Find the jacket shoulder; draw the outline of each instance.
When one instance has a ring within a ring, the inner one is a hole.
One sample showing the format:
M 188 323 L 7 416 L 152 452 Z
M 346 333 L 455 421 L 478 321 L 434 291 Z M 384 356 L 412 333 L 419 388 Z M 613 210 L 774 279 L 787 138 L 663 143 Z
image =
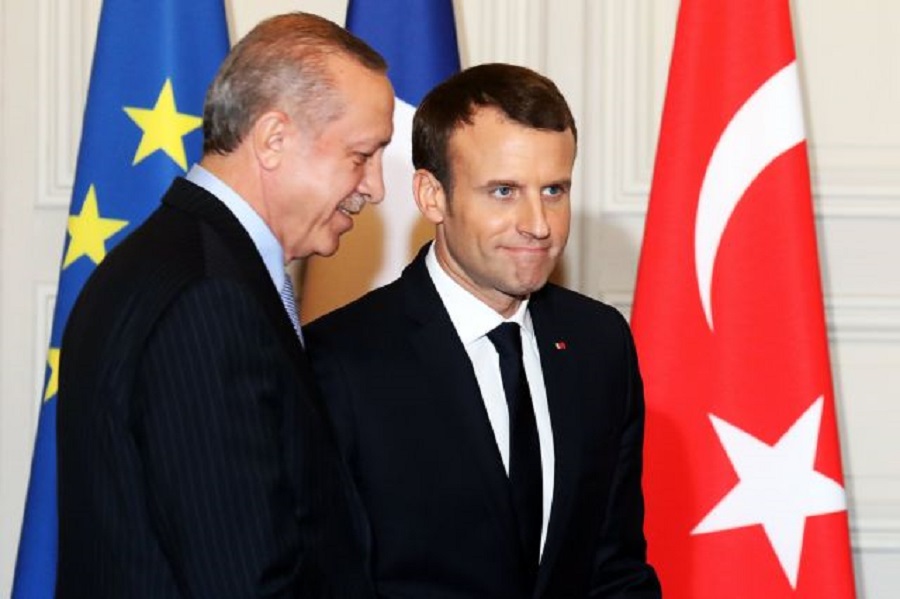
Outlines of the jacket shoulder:
M 368 292 L 355 300 L 324 315 L 303 326 L 305 338 L 312 344 L 316 344 L 319 340 L 327 338 L 333 340 L 350 335 L 357 339 L 365 335 L 397 326 L 398 319 L 402 319 L 402 309 L 403 299 L 399 287 L 399 282 L 395 281 L 384 286 Z
M 545 287 L 535 294 L 533 306 L 550 309 L 559 314 L 567 314 L 569 318 L 592 321 L 597 320 L 607 322 L 625 322 L 625 318 L 618 309 L 611 305 L 578 292 L 549 282 Z

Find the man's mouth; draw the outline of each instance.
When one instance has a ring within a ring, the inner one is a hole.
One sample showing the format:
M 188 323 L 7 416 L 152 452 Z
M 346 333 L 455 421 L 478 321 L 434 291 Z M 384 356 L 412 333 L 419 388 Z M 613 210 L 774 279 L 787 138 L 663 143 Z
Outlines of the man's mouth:
M 362 210 L 367 202 L 367 196 L 359 193 L 355 193 L 342 200 L 337 209 L 349 216 L 353 216 L 359 214 Z

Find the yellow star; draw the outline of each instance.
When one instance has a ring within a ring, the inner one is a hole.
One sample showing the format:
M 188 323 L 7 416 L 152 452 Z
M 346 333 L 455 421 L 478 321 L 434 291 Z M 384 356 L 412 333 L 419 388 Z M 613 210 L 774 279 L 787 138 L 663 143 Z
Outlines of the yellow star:
M 106 255 L 105 241 L 127 225 L 129 221 L 100 217 L 98 209 L 95 188 L 91 184 L 79 215 L 70 215 L 67 226 L 70 237 L 70 241 L 65 257 L 63 267 L 65 269 L 81 256 L 88 256 L 95 264 L 99 264 Z
M 142 160 L 157 150 L 163 150 L 182 170 L 187 171 L 187 161 L 183 140 L 183 136 L 200 127 L 203 120 L 196 116 L 177 112 L 171 79 L 166 79 L 153 109 L 124 107 L 125 112 L 144 132 L 134 158 L 133 165 L 137 165 Z
M 43 399 L 45 402 L 57 394 L 58 388 L 58 376 L 60 357 L 60 349 L 56 348 L 50 347 L 48 353 L 47 362 L 50 369 L 50 376 L 47 383 Z

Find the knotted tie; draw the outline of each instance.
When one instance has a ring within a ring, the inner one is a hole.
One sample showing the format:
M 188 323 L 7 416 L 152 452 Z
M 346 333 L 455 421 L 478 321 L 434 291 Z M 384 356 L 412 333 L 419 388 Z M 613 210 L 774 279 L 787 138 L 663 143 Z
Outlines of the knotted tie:
M 539 562 L 542 519 L 542 476 L 540 446 L 532 400 L 522 360 L 522 346 L 520 328 L 517 323 L 505 322 L 487 334 L 498 352 L 502 381 L 508 405 L 510 434 L 509 477 L 513 504 L 519 526 L 520 537 L 527 560 L 536 567 Z
M 287 311 L 292 324 L 298 337 L 302 345 L 304 341 L 300 325 L 294 290 L 291 277 L 287 272 L 284 276 L 284 281 L 280 291 L 280 295 L 285 308 Z

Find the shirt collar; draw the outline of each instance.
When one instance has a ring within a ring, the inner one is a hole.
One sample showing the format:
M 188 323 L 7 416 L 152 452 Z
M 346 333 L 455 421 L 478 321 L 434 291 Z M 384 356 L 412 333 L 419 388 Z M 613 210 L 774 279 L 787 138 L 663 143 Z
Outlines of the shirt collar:
M 506 320 L 499 314 L 456 282 L 439 264 L 436 255 L 433 242 L 426 255 L 426 267 L 440 297 L 463 344 L 467 345 L 484 336 L 503 322 L 515 322 L 521 326 L 525 333 L 533 334 L 531 319 L 527 309 L 529 301 L 527 298 L 521 302 L 516 312 Z
M 186 175 L 186 179 L 208 191 L 226 206 L 238 220 L 251 238 L 259 253 L 276 288 L 280 290 L 284 282 L 284 256 L 282 248 L 277 239 L 263 219 L 242 197 L 223 181 L 199 164 L 195 164 Z

